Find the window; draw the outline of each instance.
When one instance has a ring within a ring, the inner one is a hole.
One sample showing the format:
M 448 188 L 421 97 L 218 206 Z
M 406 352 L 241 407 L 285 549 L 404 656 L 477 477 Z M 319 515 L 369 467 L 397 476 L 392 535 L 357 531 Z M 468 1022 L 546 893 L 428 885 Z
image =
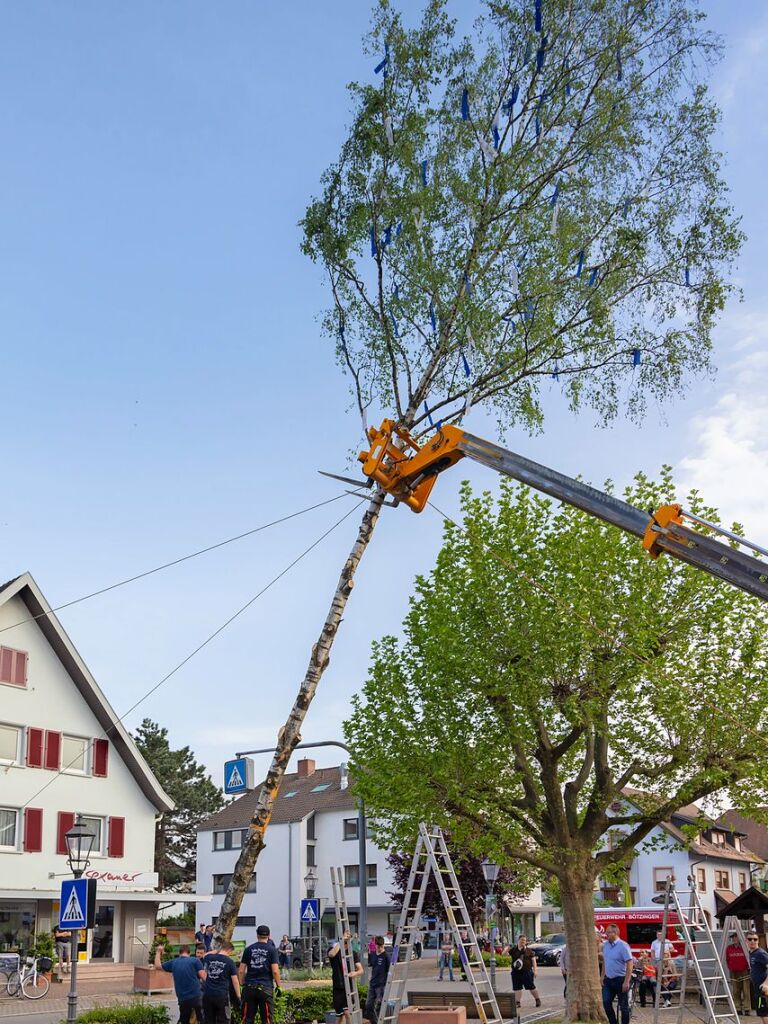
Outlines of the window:
M 673 868 L 670 867 L 653 868 L 654 892 L 658 893 L 666 891 L 666 881 L 669 875 L 673 875 Z
M 740 836 L 734 835 L 733 839 L 733 843 L 734 847 L 737 851 L 742 851 L 742 840 Z
M 330 787 L 330 783 L 323 783 L 317 785 L 310 790 L 310 792 L 320 792 L 325 790 Z
M 21 728 L 15 726 L 0 724 L 0 763 L 9 764 L 16 764 L 20 763 L 21 736 L 22 732 Z
M 704 868 L 697 868 L 697 887 L 700 892 L 707 892 L 706 877 L 706 872 Z
M 236 927 L 247 927 L 256 928 L 256 920 L 255 916 L 239 916 L 236 920 Z M 218 917 L 213 917 L 211 922 L 215 925 L 218 921 Z
M 227 891 L 232 879 L 232 873 L 226 873 L 224 874 L 214 874 L 212 882 L 212 894 L 223 894 Z M 257 889 L 257 883 L 256 874 L 254 873 L 247 887 L 247 893 L 256 893 Z
M 296 796 L 298 791 L 292 791 L 288 792 L 283 795 L 284 799 L 286 799 L 291 798 Z
M 26 687 L 27 679 L 27 671 L 28 653 L 0 645 L 0 683 L 22 687 Z
M 711 834 L 711 842 L 716 845 L 725 845 L 725 833 L 718 831 L 713 831 Z
M 225 849 L 225 839 L 226 833 L 222 832 L 213 832 L 213 850 L 221 850 Z
M 358 818 L 343 819 L 343 840 L 357 840 L 359 835 L 358 824 Z
M 88 770 L 87 758 L 88 750 L 88 740 L 78 737 L 65 735 L 62 738 L 61 771 L 66 772 L 85 774 Z
M 104 819 L 100 817 L 93 817 L 83 815 L 82 819 L 87 828 L 95 836 L 91 852 L 91 855 L 99 856 L 104 855 L 104 847 L 103 843 L 104 831 Z
M 744 892 L 747 887 L 747 877 L 745 872 L 738 872 L 739 886 L 739 891 Z
M 315 823 L 315 815 L 311 814 L 307 820 L 306 832 L 306 836 L 308 840 L 316 840 Z
M 656 932 L 659 927 L 659 923 L 637 923 L 627 922 L 627 943 L 631 946 L 649 944 L 656 940 Z
M 307 844 L 306 849 L 306 861 L 307 867 L 316 866 L 315 853 L 315 846 L 312 844 Z
M 730 889 L 730 875 L 728 871 L 716 869 L 715 872 L 715 888 L 720 889 Z
M 377 886 L 377 864 L 366 864 L 367 884 L 369 886 Z
M 248 834 L 248 830 L 236 829 L 238 830 L 216 831 L 213 834 L 213 851 L 224 850 L 240 849 Z
M 18 810 L 11 808 L 0 808 L 0 849 L 9 850 L 13 850 L 17 849 L 18 824 Z
M 345 865 L 344 870 L 344 883 L 346 887 L 359 887 L 360 883 L 359 865 L 355 864 L 356 865 Z

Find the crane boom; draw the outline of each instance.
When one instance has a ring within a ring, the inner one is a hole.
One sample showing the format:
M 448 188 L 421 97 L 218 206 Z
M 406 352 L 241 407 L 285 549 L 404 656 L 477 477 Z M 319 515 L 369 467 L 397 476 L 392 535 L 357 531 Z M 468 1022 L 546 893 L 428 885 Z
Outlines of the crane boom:
M 768 602 L 768 564 L 740 549 L 686 526 L 684 520 L 702 525 L 760 553 L 768 555 L 768 551 L 690 513 L 677 504 L 665 505 L 654 511 L 645 512 L 619 499 L 454 426 L 444 426 L 421 446 L 392 420 L 384 420 L 381 427 L 368 430 L 372 448 L 358 455 L 365 475 L 377 483 L 397 501 L 402 501 L 417 513 L 423 510 L 439 474 L 462 458 L 467 457 L 640 538 L 651 557 L 666 553 L 721 579 Z

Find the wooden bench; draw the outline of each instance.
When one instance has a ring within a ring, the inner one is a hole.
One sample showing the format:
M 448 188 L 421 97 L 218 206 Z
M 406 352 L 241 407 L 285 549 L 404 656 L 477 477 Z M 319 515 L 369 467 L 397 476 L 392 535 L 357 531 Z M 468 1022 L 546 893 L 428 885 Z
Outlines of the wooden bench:
M 455 1006 L 463 1006 L 466 1010 L 468 1018 L 478 1019 L 478 1012 L 470 991 L 427 991 L 408 988 L 408 993 L 408 1004 L 415 1006 L 422 1006 L 428 1008 Z M 516 1010 L 513 992 L 497 992 L 496 997 L 502 1018 L 508 1019 L 516 1017 Z

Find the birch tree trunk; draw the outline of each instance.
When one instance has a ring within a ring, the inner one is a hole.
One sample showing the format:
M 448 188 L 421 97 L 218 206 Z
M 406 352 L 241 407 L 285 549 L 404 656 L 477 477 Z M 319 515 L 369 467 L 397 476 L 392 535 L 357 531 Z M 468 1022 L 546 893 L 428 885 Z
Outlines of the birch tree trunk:
M 386 494 L 379 490 L 371 500 L 365 512 L 355 541 L 341 572 L 328 613 L 318 639 L 313 647 L 306 673 L 290 713 L 278 736 L 276 750 L 265 780 L 261 785 L 249 829 L 248 839 L 243 845 L 221 908 L 216 928 L 216 937 L 230 939 L 235 926 L 241 904 L 258 858 L 265 845 L 264 834 L 269 822 L 280 785 L 294 750 L 301 739 L 301 728 L 322 676 L 330 660 L 330 651 L 339 628 L 360 561 L 370 541 Z

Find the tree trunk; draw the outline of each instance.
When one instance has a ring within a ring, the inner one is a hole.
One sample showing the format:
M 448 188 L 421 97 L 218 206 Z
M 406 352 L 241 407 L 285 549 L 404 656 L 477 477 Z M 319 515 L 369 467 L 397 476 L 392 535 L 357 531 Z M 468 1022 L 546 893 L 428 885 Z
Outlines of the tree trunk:
M 274 756 L 267 775 L 260 788 L 249 830 L 248 840 L 243 845 L 228 889 L 222 904 L 216 928 L 216 936 L 229 940 L 235 926 L 241 904 L 259 855 L 265 844 L 264 834 L 271 816 L 274 802 L 291 756 L 296 746 L 301 740 L 300 730 L 322 675 L 330 660 L 330 650 L 341 622 L 357 568 L 370 540 L 386 495 L 383 491 L 378 491 L 370 502 L 361 522 L 357 537 L 343 568 L 323 627 L 317 642 L 313 647 L 307 670 L 286 723 L 280 731 Z
M 593 879 L 590 873 L 579 868 L 567 866 L 560 878 L 560 890 L 568 952 L 566 1019 L 570 1021 L 604 1021 L 598 961 L 598 950 L 594 920 Z

